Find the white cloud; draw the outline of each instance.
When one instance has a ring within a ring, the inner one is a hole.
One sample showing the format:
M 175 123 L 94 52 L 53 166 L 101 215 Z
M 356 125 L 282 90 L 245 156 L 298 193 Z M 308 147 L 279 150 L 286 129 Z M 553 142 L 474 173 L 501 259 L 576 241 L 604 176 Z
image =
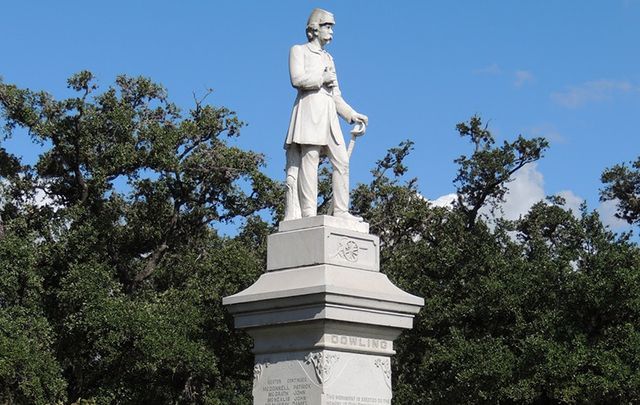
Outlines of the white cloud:
M 529 128 L 524 131 L 534 137 L 543 137 L 552 142 L 563 143 L 567 142 L 566 138 L 562 135 L 555 125 L 546 123 L 535 126 Z
M 532 163 L 525 166 L 514 175 L 513 180 L 507 184 L 508 191 L 505 196 L 505 201 L 502 206 L 503 214 L 502 216 L 507 219 L 516 219 L 528 212 L 532 205 L 545 198 L 544 186 L 544 179 L 542 173 L 538 171 L 536 163 Z
M 638 91 L 638 88 L 628 81 L 602 79 L 595 81 L 591 81 L 575 86 L 571 86 L 560 92 L 555 92 L 551 94 L 551 99 L 556 103 L 564 107 L 571 108 L 578 108 L 588 103 L 602 101 L 611 99 L 615 94 L 628 93 L 634 91 Z
M 508 219 L 517 219 L 519 216 L 527 213 L 532 205 L 541 200 L 545 197 L 543 186 L 543 175 L 538 171 L 536 163 L 532 163 L 525 166 L 515 174 L 512 181 L 507 184 L 508 191 L 505 195 L 505 202 L 501 205 L 502 213 L 495 214 Z M 457 199 L 455 192 L 438 197 L 437 199 L 430 201 L 432 205 L 440 207 L 451 207 Z M 481 214 L 491 217 L 490 209 L 486 207 L 481 210 Z
M 532 82 L 534 78 L 533 74 L 529 71 L 523 70 L 518 70 L 514 72 L 515 79 L 514 83 L 515 87 L 519 88 L 526 84 L 527 83 Z
M 451 193 L 439 197 L 435 200 L 431 201 L 431 204 L 438 207 L 451 207 L 457 199 L 457 194 L 455 193 Z
M 502 70 L 498 64 L 494 63 L 491 64 L 482 68 L 477 69 L 473 71 L 474 74 L 483 75 L 500 75 L 502 72 Z
M 545 200 L 546 194 L 544 188 L 544 176 L 538 169 L 536 163 L 531 163 L 526 165 L 513 176 L 513 180 L 506 184 L 507 190 L 505 197 L 505 201 L 501 206 L 501 213 L 497 212 L 495 214 L 500 217 L 513 220 L 525 215 L 535 203 Z M 566 199 L 566 207 L 575 213 L 579 213 L 579 207 L 583 200 L 568 189 L 557 194 Z M 431 202 L 433 205 L 443 207 L 451 206 L 455 201 L 457 197 L 455 193 L 451 193 L 439 197 Z M 485 207 L 481 213 L 490 217 L 491 215 L 489 208 Z
M 585 200 L 575 194 L 570 190 L 564 190 L 555 194 L 561 197 L 565 200 L 565 208 L 570 210 L 574 216 L 579 217 L 580 215 L 580 206 Z
M 508 190 L 505 196 L 505 202 L 500 206 L 501 210 L 494 211 L 495 216 L 511 220 L 515 220 L 527 214 L 532 206 L 539 201 L 544 201 L 547 194 L 544 190 L 544 176 L 537 168 L 537 163 L 532 163 L 525 166 L 515 174 L 513 180 L 506 185 Z M 633 228 L 625 221 L 615 217 L 617 201 L 604 201 L 596 208 L 603 224 L 615 232 L 625 232 Z M 565 199 L 564 207 L 572 212 L 575 217 L 580 217 L 580 206 L 585 200 L 570 190 L 563 190 L 554 194 Z M 454 192 L 439 197 L 431 202 L 432 205 L 440 207 L 450 207 L 455 203 L 457 196 Z M 494 217 L 487 206 L 482 208 L 480 213 L 490 218 Z M 490 219 L 489 224 L 493 223 Z
M 631 229 L 630 225 L 625 221 L 621 219 L 615 217 L 616 208 L 617 204 L 617 200 L 609 200 L 601 203 L 597 209 L 601 219 L 602 223 L 610 227 L 611 230 L 620 232 L 627 231 Z
M 534 81 L 534 76 L 532 72 L 528 70 L 503 71 L 503 69 L 496 63 L 492 63 L 492 64 L 473 70 L 473 74 L 477 75 L 488 76 L 503 76 L 506 78 L 512 75 L 513 79 L 513 84 L 516 88 L 520 88 L 529 83 Z
M 55 211 L 62 207 L 58 204 L 44 191 L 47 185 L 44 181 L 39 181 L 39 186 L 35 189 L 35 193 L 25 198 L 21 198 L 17 200 L 12 197 L 8 201 L 9 196 L 10 184 L 8 180 L 4 178 L 0 180 L 0 206 L 4 206 L 9 201 L 21 207 L 25 205 L 32 205 L 41 208 L 45 206 L 50 206 Z

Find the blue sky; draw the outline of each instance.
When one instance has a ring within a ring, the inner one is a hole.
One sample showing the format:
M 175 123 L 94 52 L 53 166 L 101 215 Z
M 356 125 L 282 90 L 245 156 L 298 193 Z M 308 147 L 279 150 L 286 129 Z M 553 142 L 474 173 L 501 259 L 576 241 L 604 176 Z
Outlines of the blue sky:
M 354 108 L 370 117 L 367 135 L 358 141 L 352 160 L 352 184 L 369 180 L 369 171 L 386 150 L 405 139 L 413 139 L 416 148 L 409 160 L 410 175 L 419 178 L 420 192 L 431 200 L 452 192 L 456 168 L 452 160 L 471 149 L 455 132 L 455 124 L 477 113 L 488 121 L 497 139 L 513 139 L 516 135 L 548 137 L 552 145 L 545 158 L 521 176 L 511 204 L 517 207 L 543 195 L 561 193 L 577 201 L 584 198 L 592 209 L 598 208 L 599 176 L 605 167 L 634 159 L 640 154 L 640 130 L 636 122 L 640 114 L 640 0 L 534 1 L 276 1 L 235 1 L 120 1 L 98 2 L 76 1 L 27 1 L 3 3 L 0 30 L 0 74 L 5 82 L 49 92 L 60 98 L 69 95 L 64 80 L 79 69 L 92 70 L 103 88 L 111 84 L 117 74 L 144 75 L 166 86 L 171 99 L 186 110 L 193 105 L 192 93 L 203 94 L 207 88 L 215 89 L 208 101 L 234 109 L 247 124 L 236 144 L 266 154 L 268 175 L 282 179 L 284 164 L 283 142 L 295 93 L 289 82 L 287 65 L 289 46 L 305 42 L 304 28 L 309 12 L 316 6 L 332 11 L 336 15 L 335 40 L 328 48 L 334 57 L 344 97 Z M 38 152 L 21 138 L 6 142 L 8 148 L 31 160 Z

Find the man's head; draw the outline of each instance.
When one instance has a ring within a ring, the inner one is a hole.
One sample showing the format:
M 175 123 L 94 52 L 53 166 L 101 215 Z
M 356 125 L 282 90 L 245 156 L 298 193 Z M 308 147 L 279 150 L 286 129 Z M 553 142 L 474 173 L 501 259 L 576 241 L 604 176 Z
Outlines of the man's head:
M 311 41 L 317 37 L 323 45 L 331 41 L 333 37 L 333 25 L 335 24 L 335 20 L 333 14 L 325 10 L 317 8 L 312 11 L 307 23 L 306 33 L 309 41 Z

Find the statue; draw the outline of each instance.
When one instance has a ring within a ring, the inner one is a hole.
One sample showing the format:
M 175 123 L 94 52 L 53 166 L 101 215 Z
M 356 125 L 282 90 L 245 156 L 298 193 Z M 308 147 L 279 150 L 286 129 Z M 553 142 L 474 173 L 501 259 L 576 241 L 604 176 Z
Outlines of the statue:
M 357 112 L 343 100 L 339 87 L 333 59 L 324 47 L 333 39 L 333 28 L 335 20 L 332 14 L 322 9 L 314 9 L 308 19 L 306 31 L 308 44 L 295 45 L 290 49 L 289 64 L 291 85 L 298 90 L 285 143 L 286 155 L 286 181 L 285 220 L 316 216 L 317 212 L 318 168 L 321 151 L 327 154 L 333 167 L 332 180 L 333 199 L 332 208 L 329 213 L 336 217 L 361 221 L 362 219 L 349 213 L 349 156 L 338 120 L 338 115 L 351 124 L 356 124 L 352 135 L 363 135 L 369 118 Z

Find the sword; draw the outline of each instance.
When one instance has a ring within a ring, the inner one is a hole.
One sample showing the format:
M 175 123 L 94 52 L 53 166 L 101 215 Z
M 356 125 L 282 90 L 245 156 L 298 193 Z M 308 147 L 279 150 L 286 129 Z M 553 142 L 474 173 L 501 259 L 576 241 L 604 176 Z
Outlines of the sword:
M 351 138 L 349 144 L 347 148 L 348 156 L 350 158 L 352 154 L 353 150 L 355 146 L 356 138 L 365 134 L 366 129 L 366 125 L 362 121 L 357 121 L 353 128 L 352 128 L 350 132 L 351 134 Z M 333 216 L 334 206 L 334 201 L 332 197 L 329 205 L 328 214 Z
M 351 137 L 347 150 L 349 158 L 351 157 L 353 150 L 355 146 L 356 138 L 365 134 L 366 129 L 366 125 L 362 122 L 361 121 L 357 121 L 353 128 L 351 129 L 350 134 L 351 132 Z

